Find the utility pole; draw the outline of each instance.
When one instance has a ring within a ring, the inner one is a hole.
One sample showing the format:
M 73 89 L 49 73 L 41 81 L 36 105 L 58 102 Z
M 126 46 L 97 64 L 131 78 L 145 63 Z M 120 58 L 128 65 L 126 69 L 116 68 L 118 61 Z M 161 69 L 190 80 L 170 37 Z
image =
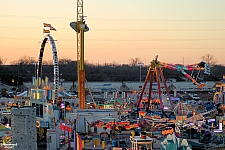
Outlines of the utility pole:
M 184 65 L 184 55 L 182 59 L 183 61 L 183 67 Z
M 140 62 L 140 63 L 137 64 L 140 66 L 140 84 L 139 88 L 142 89 L 141 82 L 141 66 L 145 65 L 144 64 Z

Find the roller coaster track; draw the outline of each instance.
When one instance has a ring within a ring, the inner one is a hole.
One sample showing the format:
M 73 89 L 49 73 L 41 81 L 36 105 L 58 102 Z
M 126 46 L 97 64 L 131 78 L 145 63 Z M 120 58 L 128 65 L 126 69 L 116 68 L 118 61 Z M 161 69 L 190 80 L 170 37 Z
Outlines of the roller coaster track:
M 188 123 L 191 119 L 194 120 L 196 118 L 200 118 L 200 117 L 213 112 L 218 110 L 215 108 L 209 111 L 207 111 L 203 113 L 201 113 L 197 115 L 191 117 L 186 120 Z

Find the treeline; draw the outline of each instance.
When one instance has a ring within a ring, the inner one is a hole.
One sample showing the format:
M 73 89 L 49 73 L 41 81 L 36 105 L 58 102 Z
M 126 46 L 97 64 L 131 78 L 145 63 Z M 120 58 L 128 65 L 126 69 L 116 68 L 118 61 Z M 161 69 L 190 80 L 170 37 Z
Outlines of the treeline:
M 143 82 L 146 77 L 147 71 L 150 66 L 140 66 L 133 64 L 134 65 L 122 64 L 111 64 L 99 65 L 86 63 L 85 68 L 86 80 L 90 82 L 104 82 L 110 81 L 114 82 L 131 81 L 131 82 L 140 81 L 140 75 Z M 38 67 L 32 63 L 19 63 L 12 65 L 0 65 L 0 78 L 1 82 L 10 85 L 23 85 L 23 82 L 31 82 L 32 76 L 35 76 L 35 73 Z M 77 81 L 77 65 L 76 61 L 59 61 L 59 78 L 66 81 L 75 82 Z M 211 69 L 211 75 L 207 76 L 204 75 L 204 71 L 199 72 L 203 80 L 212 81 L 218 81 L 222 79 L 223 74 L 225 74 L 225 66 L 219 65 L 214 65 Z M 180 72 L 167 69 L 163 69 L 165 79 L 174 78 L 178 81 L 182 81 L 186 80 L 185 76 Z M 52 82 L 54 78 L 54 69 L 53 65 L 45 64 L 42 68 L 42 77 L 47 76 Z M 194 71 L 193 74 L 198 74 L 198 71 Z M 193 72 L 187 72 L 191 75 Z M 141 69 L 141 74 L 140 72 Z

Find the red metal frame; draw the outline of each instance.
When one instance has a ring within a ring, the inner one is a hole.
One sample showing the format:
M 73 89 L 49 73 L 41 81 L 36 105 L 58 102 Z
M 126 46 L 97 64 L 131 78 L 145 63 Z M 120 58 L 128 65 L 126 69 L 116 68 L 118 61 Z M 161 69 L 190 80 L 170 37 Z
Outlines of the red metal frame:
M 138 100 L 137 105 L 138 107 L 141 101 L 147 84 L 150 79 L 150 84 L 148 96 L 148 103 L 147 108 L 149 108 L 150 104 L 152 89 L 153 83 L 155 78 L 156 78 L 158 89 L 158 94 L 160 101 L 160 108 L 164 110 L 162 98 L 162 94 L 161 90 L 160 81 L 162 81 L 166 90 L 166 92 L 169 98 L 172 109 L 174 108 L 174 105 L 171 99 L 169 91 L 167 86 L 166 83 L 163 73 L 162 69 L 163 65 L 157 60 L 158 56 L 156 56 L 156 59 L 151 62 L 149 69 L 147 73 L 146 80 L 145 78 L 144 84 L 139 97 Z

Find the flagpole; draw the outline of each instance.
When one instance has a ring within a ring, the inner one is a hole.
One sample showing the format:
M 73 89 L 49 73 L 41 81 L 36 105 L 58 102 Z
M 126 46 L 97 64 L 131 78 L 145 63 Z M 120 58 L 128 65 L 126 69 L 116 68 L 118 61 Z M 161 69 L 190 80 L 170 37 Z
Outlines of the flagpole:
M 77 150 L 77 141 L 76 128 L 76 119 L 74 119 L 74 150 Z

